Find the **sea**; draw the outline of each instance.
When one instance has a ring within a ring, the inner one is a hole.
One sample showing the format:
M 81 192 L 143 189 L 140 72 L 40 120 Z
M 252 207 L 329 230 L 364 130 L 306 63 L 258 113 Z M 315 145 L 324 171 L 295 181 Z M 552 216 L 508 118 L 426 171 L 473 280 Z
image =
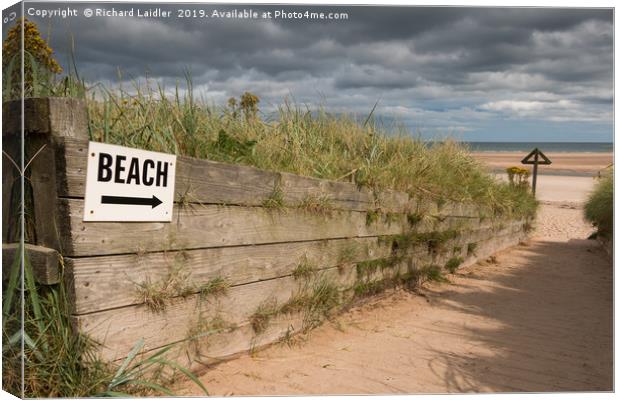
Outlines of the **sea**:
M 544 152 L 585 152 L 606 153 L 613 152 L 613 143 L 593 142 L 461 142 L 475 152 L 528 152 L 537 147 Z

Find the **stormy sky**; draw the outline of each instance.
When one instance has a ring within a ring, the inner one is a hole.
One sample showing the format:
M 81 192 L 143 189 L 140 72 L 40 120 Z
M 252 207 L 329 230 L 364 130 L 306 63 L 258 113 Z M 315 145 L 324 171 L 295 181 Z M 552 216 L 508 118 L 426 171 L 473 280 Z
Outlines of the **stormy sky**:
M 90 82 L 117 83 L 119 69 L 123 80 L 143 79 L 146 74 L 171 90 L 187 69 L 191 71 L 195 90 L 211 103 L 222 104 L 230 97 L 250 90 L 261 98 L 261 108 L 267 113 L 287 97 L 299 104 L 322 105 L 329 111 L 365 115 L 378 103 L 376 114 L 387 121 L 398 121 L 426 137 L 453 135 L 462 140 L 483 141 L 611 141 L 613 129 L 613 28 L 612 11 L 608 9 L 514 8 L 269 6 L 174 5 L 71 3 L 69 7 L 77 9 L 78 16 L 70 18 L 29 16 L 50 39 L 59 62 L 67 68 L 72 35 L 78 71 Z M 176 18 L 176 9 L 204 9 L 210 16 L 213 10 L 295 11 L 344 12 L 349 16 L 345 20 Z M 171 18 L 84 17 L 85 7 L 122 10 L 159 8 L 172 11 Z M 68 3 L 27 3 L 25 7 L 40 10 L 66 9 Z

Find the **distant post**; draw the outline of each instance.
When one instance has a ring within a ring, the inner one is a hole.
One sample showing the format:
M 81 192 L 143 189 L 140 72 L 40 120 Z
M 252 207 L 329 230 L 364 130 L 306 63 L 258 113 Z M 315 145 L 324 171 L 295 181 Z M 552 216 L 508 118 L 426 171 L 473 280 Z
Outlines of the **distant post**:
M 545 165 L 549 165 L 552 163 L 548 157 L 541 151 L 537 148 L 535 148 L 520 162 L 523 164 L 528 164 L 533 165 L 532 182 L 532 192 L 535 196 L 536 190 L 537 177 L 538 165 L 540 164 Z

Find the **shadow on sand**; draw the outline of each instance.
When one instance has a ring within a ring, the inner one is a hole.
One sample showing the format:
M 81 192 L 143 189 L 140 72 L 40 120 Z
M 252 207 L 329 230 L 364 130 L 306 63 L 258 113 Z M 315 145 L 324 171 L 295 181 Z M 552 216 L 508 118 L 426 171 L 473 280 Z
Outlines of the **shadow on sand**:
M 537 392 L 556 391 L 612 391 L 613 334 L 612 329 L 612 267 L 610 259 L 594 241 L 572 239 L 566 242 L 534 241 L 514 248 L 508 254 L 500 255 L 498 264 L 490 264 L 474 274 L 463 273 L 457 283 L 434 294 L 432 290 L 426 295 L 433 306 L 470 314 L 475 321 L 477 316 L 494 322 L 488 326 L 476 324 L 476 328 L 458 325 L 449 321 L 438 321 L 432 325 L 439 333 L 454 334 L 456 339 L 468 340 L 472 345 L 469 352 L 458 354 L 437 348 L 430 349 L 435 355 L 427 364 L 434 374 L 445 381 L 450 391 L 459 392 L 493 391 L 498 392 L 531 391 Z M 485 283 L 487 272 L 492 279 Z

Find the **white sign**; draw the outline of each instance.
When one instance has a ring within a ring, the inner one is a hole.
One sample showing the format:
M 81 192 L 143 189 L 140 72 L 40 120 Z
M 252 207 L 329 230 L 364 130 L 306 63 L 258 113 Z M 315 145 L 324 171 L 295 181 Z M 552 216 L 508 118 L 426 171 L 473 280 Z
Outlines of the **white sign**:
M 83 221 L 126 221 L 130 222 L 145 221 L 171 221 L 173 208 L 176 160 L 176 156 L 168 154 L 135 149 L 121 146 L 93 142 L 89 142 L 84 213 Z

